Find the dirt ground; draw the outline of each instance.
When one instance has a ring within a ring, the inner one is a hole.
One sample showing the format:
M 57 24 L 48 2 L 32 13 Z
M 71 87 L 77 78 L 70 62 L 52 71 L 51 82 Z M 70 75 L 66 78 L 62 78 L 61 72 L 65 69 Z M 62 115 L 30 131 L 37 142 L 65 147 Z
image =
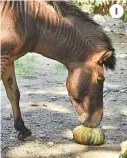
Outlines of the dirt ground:
M 23 117 L 26 125 L 32 132 L 34 139 L 27 141 L 22 142 L 17 139 L 17 134 L 13 126 L 13 121 L 11 107 L 6 95 L 6 94 L 3 86 L 1 82 L 1 124 L 2 122 L 1 131 L 1 142 L 2 158 L 8 157 L 15 158 L 94 158 L 118 158 L 120 150 L 119 144 L 123 141 L 127 140 L 127 36 L 117 35 L 110 35 L 112 39 L 116 50 L 117 62 L 116 70 L 113 72 L 109 71 L 109 70 L 105 72 L 106 79 L 104 89 L 104 116 L 101 125 L 104 130 L 106 137 L 106 144 L 99 147 L 95 147 L 80 145 L 74 142 L 72 138 L 71 130 L 75 127 L 80 124 L 77 120 L 78 116 L 73 106 L 70 102 L 67 93 L 65 83 L 67 75 L 67 71 L 61 70 L 59 68 L 59 64 L 55 61 L 42 57 L 39 55 L 35 55 L 37 64 L 37 68 L 35 74 L 32 78 L 24 77 L 17 77 L 18 84 L 21 94 L 21 99 L 20 104 Z M 39 106 L 29 106 L 32 104 L 36 104 Z

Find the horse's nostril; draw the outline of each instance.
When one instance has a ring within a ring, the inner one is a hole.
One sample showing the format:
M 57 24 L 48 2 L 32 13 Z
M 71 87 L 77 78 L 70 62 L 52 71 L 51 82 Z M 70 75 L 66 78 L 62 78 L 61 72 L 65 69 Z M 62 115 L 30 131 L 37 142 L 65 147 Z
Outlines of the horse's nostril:
M 78 103 L 81 103 L 81 100 L 76 98 L 73 99 Z
M 71 95 L 72 100 L 73 100 L 77 103 L 81 103 L 81 100 L 79 98 L 75 98 L 75 97 Z
M 97 78 L 97 83 L 102 84 L 104 82 L 105 78 Z

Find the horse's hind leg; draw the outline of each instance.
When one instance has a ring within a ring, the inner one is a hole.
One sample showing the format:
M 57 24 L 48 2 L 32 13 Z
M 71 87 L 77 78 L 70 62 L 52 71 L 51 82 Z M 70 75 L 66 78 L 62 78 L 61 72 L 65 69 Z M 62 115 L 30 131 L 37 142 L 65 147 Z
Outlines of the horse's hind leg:
M 2 80 L 4 84 L 6 91 L 8 97 L 11 103 L 13 112 L 14 122 L 14 126 L 17 131 L 19 131 L 18 137 L 19 139 L 23 139 L 30 135 L 31 135 L 31 133 L 25 126 L 22 118 L 21 115 L 19 104 L 20 94 L 17 84 L 15 75 L 14 66 L 14 62 L 13 62 L 7 66 L 2 77 Z

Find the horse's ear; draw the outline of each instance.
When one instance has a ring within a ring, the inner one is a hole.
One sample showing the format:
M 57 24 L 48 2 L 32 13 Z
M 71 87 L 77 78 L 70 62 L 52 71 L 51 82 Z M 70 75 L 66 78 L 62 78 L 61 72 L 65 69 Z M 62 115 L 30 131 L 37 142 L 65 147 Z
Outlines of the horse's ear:
M 105 67 L 110 69 L 113 70 L 115 69 L 116 60 L 114 51 L 116 50 L 112 49 L 109 49 L 111 50 L 108 50 L 102 53 L 98 61 L 98 62 L 101 66 L 101 63 L 103 66 L 103 63 Z
M 111 57 L 112 57 L 114 50 L 115 49 L 111 50 L 108 50 L 102 54 L 99 60 L 101 62 L 103 62 L 107 60 Z

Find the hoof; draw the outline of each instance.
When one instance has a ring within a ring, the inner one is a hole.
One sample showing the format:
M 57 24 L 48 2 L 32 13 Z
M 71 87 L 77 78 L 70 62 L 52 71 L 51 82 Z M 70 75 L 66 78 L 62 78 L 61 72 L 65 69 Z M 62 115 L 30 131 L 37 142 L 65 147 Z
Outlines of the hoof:
M 26 129 L 25 131 L 19 132 L 18 137 L 19 140 L 23 140 L 30 136 L 32 135 L 30 134 L 32 134 L 30 130 Z

